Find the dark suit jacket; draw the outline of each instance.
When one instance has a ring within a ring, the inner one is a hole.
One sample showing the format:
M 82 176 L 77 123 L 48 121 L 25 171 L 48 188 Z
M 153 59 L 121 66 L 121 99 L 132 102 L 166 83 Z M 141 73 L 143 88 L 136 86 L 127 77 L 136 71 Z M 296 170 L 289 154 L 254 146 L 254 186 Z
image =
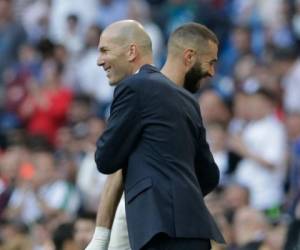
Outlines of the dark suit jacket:
M 107 129 L 97 142 L 97 147 L 95 158 L 99 171 L 105 174 L 111 174 L 123 167 L 125 174 L 125 193 L 126 211 L 130 243 L 133 250 L 138 250 L 150 240 L 157 233 L 164 232 L 173 237 L 180 237 L 213 239 L 220 242 L 225 242 L 203 201 L 203 197 L 217 186 L 219 179 L 219 171 L 214 161 L 208 146 L 198 104 L 192 95 L 182 88 L 178 87 L 172 82 L 161 74 L 154 66 L 144 65 L 139 73 L 122 80 L 116 87 Z

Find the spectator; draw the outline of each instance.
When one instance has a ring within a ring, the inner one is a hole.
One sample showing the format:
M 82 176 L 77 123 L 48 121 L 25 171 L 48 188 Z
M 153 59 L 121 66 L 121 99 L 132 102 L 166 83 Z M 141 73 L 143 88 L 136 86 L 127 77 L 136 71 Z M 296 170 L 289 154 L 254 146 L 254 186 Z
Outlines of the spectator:
M 267 250 L 283 250 L 284 248 L 285 238 L 287 234 L 287 227 L 285 223 L 281 223 L 271 228 L 270 229 L 267 233 L 263 244 L 262 247 L 262 249 Z M 294 248 L 289 248 L 292 249 Z
M 53 235 L 53 239 L 54 245 L 56 250 L 79 250 L 84 248 L 78 248 L 74 240 L 74 227 L 73 223 L 61 223 L 54 232 Z
M 252 34 L 250 28 L 246 26 L 236 26 L 233 29 L 232 33 L 231 31 L 231 38 L 230 36 L 231 41 L 228 47 L 224 49 L 224 50 L 220 55 L 220 57 L 218 65 L 218 72 L 222 75 L 224 75 L 229 76 L 233 74 L 233 70 L 238 61 L 244 56 L 248 55 L 253 53 L 252 49 L 251 40 L 251 36 Z
M 46 136 L 51 143 L 55 142 L 57 129 L 65 123 L 66 119 L 66 114 L 72 99 L 72 92 L 63 86 L 61 79 L 62 70 L 61 66 L 54 62 L 48 61 L 50 62 L 44 62 L 43 69 L 43 76 L 45 80 L 42 86 L 36 83 L 32 83 L 29 90 L 30 91 L 27 97 L 22 104 L 19 111 L 22 118 L 29 133 L 35 135 L 37 134 Z
M 19 222 L 13 221 L 4 221 L 0 222 L 0 236 L 2 241 L 0 244 L 0 249 L 7 250 L 32 250 L 32 242 L 28 234 L 28 228 L 23 224 Z
M 22 25 L 22 24 L 14 20 L 14 17 L 12 11 L 12 1 L 8 0 L 0 0 L 0 55 L 1 53 L 0 62 L 0 91 L 3 86 L 3 78 L 4 70 L 12 63 L 16 61 L 17 57 L 18 50 L 22 44 L 26 41 L 26 34 Z
M 300 107 L 300 90 L 297 84 L 300 78 L 300 62 L 298 58 L 298 54 L 296 49 L 291 48 L 279 49 L 275 50 L 274 54 L 274 58 L 275 62 L 274 67 L 275 67 L 274 71 L 281 80 L 281 83 L 283 91 L 283 106 L 286 111 L 291 111 Z
M 228 136 L 226 126 L 221 122 L 209 122 L 206 127 L 207 135 L 207 139 L 212 153 L 215 161 L 219 168 L 220 172 L 220 181 L 219 185 L 223 185 L 227 183 L 229 180 L 227 179 L 231 177 L 229 176 L 230 164 L 230 152 L 228 151 L 227 144 L 227 140 Z
M 232 183 L 227 186 L 224 187 L 223 196 L 224 194 L 224 208 L 225 214 L 230 222 L 232 222 L 232 220 L 236 212 L 241 209 L 247 207 L 249 207 L 250 201 L 250 196 L 249 189 L 246 187 L 236 183 Z
M 52 223 L 57 223 L 66 217 L 74 215 L 78 210 L 80 203 L 78 192 L 75 187 L 63 180 L 56 179 L 55 164 L 53 156 L 51 152 L 37 152 L 32 154 L 34 169 L 34 174 L 31 179 L 28 180 L 24 179 L 19 182 L 10 199 L 7 212 L 10 218 L 17 218 L 23 222 L 29 224 L 42 217 L 48 218 L 52 218 Z
M 299 178 L 300 170 L 300 110 L 296 109 L 298 110 L 291 111 L 287 113 L 286 122 L 287 131 L 289 136 L 290 145 L 289 156 L 289 169 L 288 174 L 289 190 L 287 198 L 288 198 L 287 202 L 288 206 L 288 211 L 291 217 L 291 222 L 289 226 L 288 231 L 285 247 L 286 250 L 291 249 L 297 246 L 300 246 L 300 176 Z
M 13 114 L 18 115 L 18 113 L 20 106 L 24 101 L 28 94 L 28 89 L 31 84 L 35 84 L 40 81 L 41 75 L 41 61 L 40 56 L 36 48 L 29 44 L 23 44 L 20 48 L 18 54 L 18 62 L 13 64 L 8 68 L 9 76 L 6 80 L 6 85 L 5 92 L 6 90 L 5 101 L 5 109 Z
M 188 1 L 180 0 L 168 0 L 170 1 L 166 1 L 164 8 L 165 14 L 165 35 L 168 37 L 176 28 L 185 23 L 194 21 L 196 19 L 196 15 L 197 9 L 198 6 L 194 0 L 186 0 Z
M 24 27 L 28 36 L 28 40 L 30 43 L 37 44 L 41 39 L 46 37 L 48 32 L 49 24 L 49 20 L 50 2 L 47 0 L 22 0 L 24 6 L 21 6 L 21 0 L 18 7 L 15 2 L 15 13 L 20 16 L 20 20 L 24 25 Z M 14 2 L 18 1 L 15 0 Z
M 97 0 L 88 0 L 84 1 L 80 0 L 66 0 L 62 1 L 58 0 L 52 0 L 51 3 L 49 18 L 49 38 L 56 43 L 63 43 L 63 38 L 66 32 L 67 26 L 67 21 L 66 23 L 67 18 L 70 14 L 74 14 L 78 16 L 78 20 L 80 21 L 79 26 L 79 30 L 82 30 L 84 36 L 84 31 L 86 31 L 88 27 L 94 23 L 96 19 L 97 15 Z
M 82 195 L 83 202 L 83 206 L 82 208 L 86 211 L 94 212 L 96 213 L 100 199 L 101 195 L 106 179 L 106 175 L 100 174 L 97 170 L 96 165 L 94 159 L 94 155 L 97 136 L 101 135 L 104 130 L 106 123 L 105 125 L 104 121 L 95 117 L 91 117 L 87 122 L 87 133 L 85 137 L 80 139 L 84 144 L 82 148 L 84 149 L 84 155 L 82 159 L 78 165 L 79 168 L 77 174 L 76 184 L 80 190 Z M 97 186 L 97 190 L 92 189 L 95 186 Z
M 83 249 L 87 246 L 91 239 L 93 235 L 95 224 L 96 215 L 92 213 L 82 213 L 84 214 L 79 214 L 79 217 L 75 220 L 74 229 L 74 240 L 76 243 L 78 247 L 78 249 Z
M 30 226 L 30 235 L 32 240 L 33 250 L 37 249 L 54 250 L 54 244 L 52 240 L 52 236 L 55 232 L 55 230 L 50 227 L 51 224 L 49 220 L 44 218 L 42 218 L 33 222 Z M 63 223 L 62 221 L 59 223 Z
M 151 18 L 150 13 L 150 7 L 146 0 L 129 0 L 129 12 L 128 17 L 141 23 L 144 27 L 146 31 L 149 35 L 151 39 L 152 43 L 152 47 L 154 62 L 157 67 L 163 66 L 162 65 L 163 59 L 165 59 L 165 55 L 163 54 L 165 50 L 163 33 L 162 32 L 159 26 L 154 23 Z
M 248 105 L 249 97 L 245 92 L 241 91 L 236 91 L 234 94 L 232 104 L 232 110 L 233 114 L 232 118 L 229 123 L 228 129 L 230 134 L 240 134 L 243 130 L 248 122 L 250 118 L 249 116 L 249 112 Z
M 79 17 L 75 14 L 69 14 L 66 19 L 66 29 L 61 42 L 63 44 L 70 54 L 71 59 L 76 59 L 83 46 L 83 42 L 82 35 L 79 28 L 80 28 L 79 23 Z
M 289 186 L 289 193 L 287 202 L 289 208 L 289 212 L 292 217 L 295 218 L 296 212 L 296 207 L 298 203 L 299 205 L 300 199 L 300 108 L 299 110 L 291 111 L 286 114 L 286 125 L 287 131 L 289 138 L 289 156 L 288 154 L 289 160 L 288 180 Z
M 18 182 L 20 177 L 25 178 L 30 178 L 32 175 L 32 166 L 29 161 L 29 157 L 28 152 L 25 146 L 24 136 L 21 131 L 12 131 L 9 133 L 7 133 L 8 138 L 7 141 L 6 149 L 3 154 L 0 158 L 0 218 L 6 218 L 5 211 L 12 195 Z
M 234 227 L 235 238 L 237 247 L 236 250 L 259 250 L 259 247 L 262 245 L 269 226 L 267 221 L 265 218 L 263 213 L 249 207 L 244 207 L 246 208 L 239 209 L 235 215 L 234 220 L 234 224 L 233 229 Z
M 211 89 L 205 89 L 200 95 L 199 99 L 198 100 L 200 106 L 201 112 L 204 122 L 205 123 L 207 123 L 217 121 L 221 122 L 227 125 L 229 121 L 230 117 L 230 113 L 228 108 L 225 103 L 215 90 Z
M 105 27 L 114 22 L 117 21 L 124 19 L 128 19 L 128 15 L 129 7 L 128 0 L 96 0 L 98 1 L 97 10 L 97 17 L 96 22 L 99 27 Z
M 20 164 L 19 163 L 20 159 L 12 152 L 8 152 L 3 153 L 5 154 L 1 157 L 0 168 L 0 218 L 2 218 L 2 213 L 5 209 L 7 205 L 13 191 L 17 177 L 17 173 L 19 169 Z
M 235 175 L 238 182 L 248 187 L 250 191 L 250 205 L 257 209 L 271 212 L 274 208 L 276 212 L 282 203 L 283 195 L 282 189 L 285 166 L 286 142 L 286 135 L 282 124 L 274 115 L 274 108 L 273 97 L 269 91 L 261 88 L 250 94 L 248 103 L 249 115 L 250 120 L 240 136 L 236 135 L 231 138 L 230 145 L 232 150 L 244 158 L 238 164 L 238 168 Z

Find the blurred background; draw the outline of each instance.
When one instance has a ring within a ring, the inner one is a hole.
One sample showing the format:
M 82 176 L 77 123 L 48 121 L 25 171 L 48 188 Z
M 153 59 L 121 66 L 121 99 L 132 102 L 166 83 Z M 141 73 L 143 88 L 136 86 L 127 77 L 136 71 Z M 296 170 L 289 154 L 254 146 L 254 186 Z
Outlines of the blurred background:
M 206 25 L 216 33 L 220 41 L 219 59 L 217 64 L 215 77 L 205 84 L 197 95 L 207 132 L 207 139 L 221 172 L 221 181 L 217 190 L 206 198 L 206 203 L 216 219 L 227 241 L 227 246 L 214 244 L 214 250 L 300 250 L 300 62 L 299 58 L 300 40 L 300 0 L 85 0 L 0 0 L 0 250 L 23 250 L 84 249 L 92 236 L 95 224 L 95 215 L 106 176 L 97 172 L 94 160 L 95 142 L 105 128 L 113 91 L 109 86 L 104 71 L 96 65 L 98 40 L 103 28 L 115 21 L 123 19 L 135 19 L 142 23 L 152 39 L 155 63 L 160 68 L 165 61 L 167 38 L 174 29 L 185 22 L 195 21 Z

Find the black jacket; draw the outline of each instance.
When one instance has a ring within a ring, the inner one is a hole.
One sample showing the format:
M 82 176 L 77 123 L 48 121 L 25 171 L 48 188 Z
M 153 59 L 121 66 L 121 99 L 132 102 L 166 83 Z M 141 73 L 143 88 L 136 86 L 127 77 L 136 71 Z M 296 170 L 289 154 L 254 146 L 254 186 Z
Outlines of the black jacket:
M 164 232 L 173 237 L 180 237 L 213 239 L 220 242 L 224 242 L 223 238 L 203 201 L 203 197 L 210 192 L 217 186 L 219 179 L 219 171 L 214 161 L 205 137 L 205 130 L 203 126 L 198 103 L 190 93 L 176 85 L 160 73 L 154 66 L 144 65 L 138 73 L 123 80 L 116 87 L 107 128 L 98 141 L 95 158 L 99 171 L 105 174 L 110 174 L 122 168 L 125 173 L 125 193 L 126 211 L 130 243 L 133 250 L 138 250 L 150 240 L 157 233 Z

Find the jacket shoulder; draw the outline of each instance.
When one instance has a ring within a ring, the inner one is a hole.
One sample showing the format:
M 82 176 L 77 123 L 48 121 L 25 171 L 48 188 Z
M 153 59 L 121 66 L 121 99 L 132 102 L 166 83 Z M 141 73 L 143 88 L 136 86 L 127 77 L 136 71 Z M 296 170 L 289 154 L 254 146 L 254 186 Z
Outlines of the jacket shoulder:
M 149 80 L 149 74 L 144 74 L 136 73 L 138 74 L 131 75 L 126 77 L 118 83 L 117 89 L 120 88 L 120 89 L 125 88 L 131 88 L 136 90 L 136 89 L 140 88 L 140 84 L 144 82 Z

